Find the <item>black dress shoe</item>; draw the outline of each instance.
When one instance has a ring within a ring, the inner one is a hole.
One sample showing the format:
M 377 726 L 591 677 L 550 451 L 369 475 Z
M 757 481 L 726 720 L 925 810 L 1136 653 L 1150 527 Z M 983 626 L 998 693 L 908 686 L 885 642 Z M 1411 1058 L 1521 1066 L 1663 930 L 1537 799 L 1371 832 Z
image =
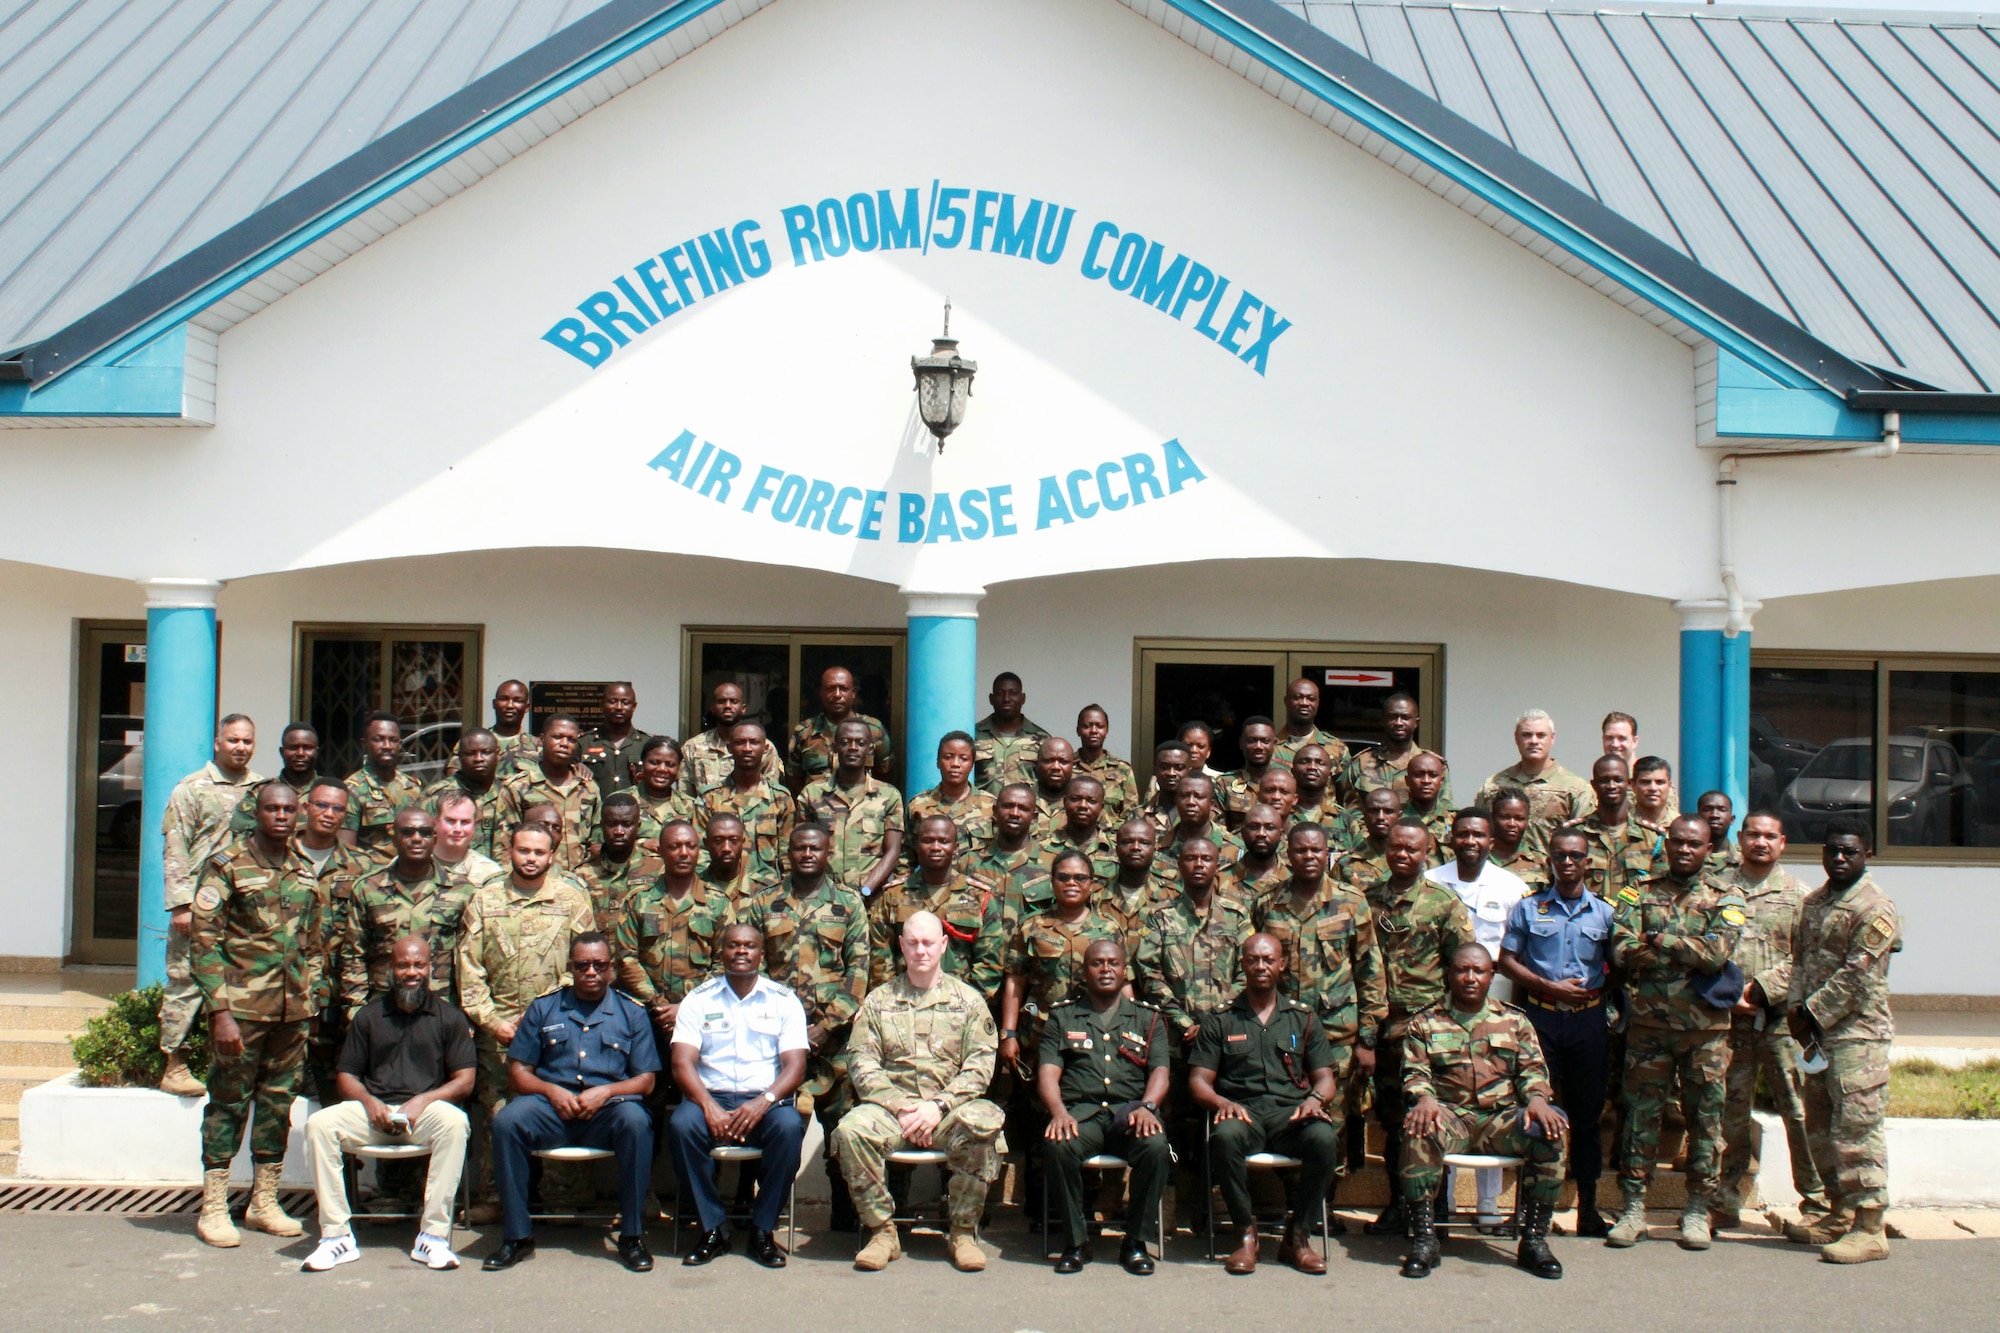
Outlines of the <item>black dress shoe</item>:
M 705 1265 L 731 1250 L 730 1236 L 721 1228 L 703 1233 L 696 1245 L 682 1259 L 683 1265 L 691 1267 Z
M 510 1268 L 533 1254 L 536 1242 L 531 1238 L 517 1240 L 508 1238 L 482 1262 L 483 1271 L 500 1271 Z
M 1062 1251 L 1054 1266 L 1054 1271 L 1059 1274 L 1073 1274 L 1078 1272 L 1092 1260 L 1088 1246 L 1073 1246 Z
M 642 1236 L 621 1236 L 618 1240 L 618 1251 L 620 1260 L 627 1269 L 634 1272 L 650 1272 L 655 1264 Z
M 1140 1276 L 1151 1276 L 1155 1271 L 1155 1262 L 1148 1252 L 1143 1242 L 1128 1240 L 1122 1245 L 1119 1263 L 1129 1273 Z
M 768 1268 L 782 1268 L 786 1266 L 787 1258 L 784 1249 L 778 1245 L 772 1232 L 752 1229 L 746 1253 L 753 1261 Z

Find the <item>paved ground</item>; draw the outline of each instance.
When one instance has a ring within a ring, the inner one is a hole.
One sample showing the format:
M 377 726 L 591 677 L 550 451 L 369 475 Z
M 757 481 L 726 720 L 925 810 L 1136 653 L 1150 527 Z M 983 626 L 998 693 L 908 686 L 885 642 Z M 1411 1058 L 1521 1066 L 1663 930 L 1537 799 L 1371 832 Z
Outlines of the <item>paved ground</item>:
M 978 1333 L 1029 1330 L 1149 1331 L 1228 1328 L 1227 1308 L 1254 1296 L 1258 1328 L 1323 1327 L 1330 1308 L 1367 1311 L 1370 1326 L 1553 1329 L 1600 1326 L 1609 1314 L 1621 1330 L 1678 1332 L 1717 1327 L 1902 1330 L 1985 1326 L 2000 1303 L 2000 1240 L 1901 1241 L 1890 1261 L 1847 1269 L 1819 1263 L 1812 1252 L 1771 1238 L 1728 1240 L 1705 1254 L 1685 1254 L 1662 1237 L 1623 1253 L 1563 1237 L 1554 1242 L 1570 1272 L 1562 1282 L 1541 1282 L 1511 1268 L 1511 1252 L 1483 1242 L 1450 1241 L 1445 1266 L 1423 1283 L 1398 1279 L 1395 1243 L 1337 1237 L 1331 1273 L 1316 1280 L 1272 1266 L 1249 1278 L 1229 1278 L 1184 1240 L 1154 1278 L 1136 1279 L 1105 1263 L 1065 1279 L 1035 1260 L 1035 1242 L 1022 1231 L 1004 1231 L 989 1271 L 975 1277 L 950 1270 L 937 1237 L 918 1235 L 904 1260 L 873 1276 L 851 1270 L 851 1237 L 814 1238 L 784 1273 L 765 1272 L 738 1255 L 694 1271 L 664 1259 L 652 1275 L 627 1274 L 605 1255 L 598 1234 L 579 1229 L 545 1228 L 539 1254 L 508 1274 L 432 1273 L 407 1261 L 404 1228 L 363 1228 L 364 1260 L 320 1276 L 297 1271 L 311 1244 L 248 1234 L 239 1251 L 210 1251 L 193 1239 L 189 1219 L 19 1215 L 0 1217 L 0 1324 L 17 1328 L 144 1327 L 287 1331 L 416 1327 L 511 1330 L 629 1326 L 667 1314 L 682 1328 L 712 1329 Z M 460 1239 L 473 1257 L 490 1246 Z

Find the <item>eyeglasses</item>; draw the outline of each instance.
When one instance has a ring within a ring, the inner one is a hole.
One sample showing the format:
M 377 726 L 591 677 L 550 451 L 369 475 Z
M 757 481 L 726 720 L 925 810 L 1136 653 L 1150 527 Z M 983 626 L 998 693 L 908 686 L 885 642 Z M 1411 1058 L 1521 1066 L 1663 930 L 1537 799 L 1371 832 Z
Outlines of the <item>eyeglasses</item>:
M 1051 877 L 1055 882 L 1064 883 L 1088 883 L 1093 879 L 1093 875 L 1089 873 L 1082 873 L 1071 872 L 1067 873 L 1056 873 Z
M 1567 852 L 1556 850 L 1550 850 L 1549 856 L 1550 861 L 1561 860 L 1565 861 L 1574 860 L 1581 861 L 1588 860 L 1588 853 L 1581 851 L 1571 851 Z
M 613 965 L 610 960 L 582 960 L 572 962 L 572 971 L 579 972 L 611 971 Z

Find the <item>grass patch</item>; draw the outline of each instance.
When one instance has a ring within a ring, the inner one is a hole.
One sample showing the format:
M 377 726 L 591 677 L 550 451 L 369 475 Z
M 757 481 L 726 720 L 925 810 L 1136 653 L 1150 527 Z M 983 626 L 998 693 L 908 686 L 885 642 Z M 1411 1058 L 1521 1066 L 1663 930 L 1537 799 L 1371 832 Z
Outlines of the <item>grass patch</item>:
M 1888 1115 L 1898 1117 L 1953 1119 L 2000 1119 L 2000 1059 L 1986 1060 L 1953 1069 L 1925 1059 L 1898 1062 L 1891 1066 Z

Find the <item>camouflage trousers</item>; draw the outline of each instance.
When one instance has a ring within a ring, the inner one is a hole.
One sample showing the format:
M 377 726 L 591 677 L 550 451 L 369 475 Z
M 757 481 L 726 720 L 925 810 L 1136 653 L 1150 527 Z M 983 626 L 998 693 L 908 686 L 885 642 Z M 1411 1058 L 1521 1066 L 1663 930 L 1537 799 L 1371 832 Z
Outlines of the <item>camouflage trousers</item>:
M 950 1111 L 934 1133 L 934 1147 L 946 1153 L 948 1214 L 953 1230 L 975 1230 L 985 1206 L 989 1184 L 999 1177 L 1005 1145 L 1002 1135 L 1004 1115 L 1000 1107 L 984 1099 L 972 1099 Z M 889 1154 L 917 1147 L 904 1139 L 896 1116 L 881 1106 L 870 1103 L 858 1106 L 841 1119 L 834 1135 L 834 1151 L 862 1225 L 870 1229 L 886 1224 L 895 1211 L 886 1177 Z
M 1729 1050 L 1726 1030 L 1689 1031 L 1633 1025 L 1628 1031 L 1623 1086 L 1624 1113 L 1621 1137 L 1619 1183 L 1625 1195 L 1644 1194 L 1654 1173 L 1664 1115 L 1677 1098 L 1690 1114 L 1687 1129 L 1687 1192 L 1712 1201 L 1720 1179 L 1720 1138 Z
M 1766 1086 L 1785 1126 L 1794 1187 L 1811 1210 L 1823 1210 L 1822 1185 L 1807 1142 L 1803 1074 L 1797 1065 L 1800 1049 L 1781 1018 L 1768 1022 L 1762 1031 L 1755 1029 L 1753 1016 L 1738 1016 L 1731 1029 L 1722 1134 L 1721 1181 L 1732 1197 L 1740 1199 L 1743 1184 L 1756 1175 L 1758 1164 L 1752 1153 L 1754 1096 L 1758 1072 L 1763 1071 Z
M 190 933 L 185 927 L 169 927 L 166 948 L 166 982 L 159 1010 L 160 1049 L 169 1055 L 185 1044 L 193 1024 L 202 1012 L 203 994 L 192 978 L 190 959 Z
M 1886 1042 L 1844 1042 L 1822 1046 L 1829 1067 L 1820 1074 L 1804 1076 L 1806 1131 L 1812 1159 L 1832 1203 L 1851 1208 L 1887 1208 L 1887 1156 L 1884 1118 L 1887 1106 L 1890 1044 Z
M 208 1099 L 202 1124 L 202 1156 L 205 1170 L 227 1168 L 241 1146 L 245 1125 L 249 1121 L 251 1157 L 257 1165 L 284 1161 L 292 1106 L 305 1060 L 309 1021 L 267 1022 L 238 1018 L 237 1023 L 243 1042 L 242 1054 L 232 1059 L 214 1052 L 208 1080 Z
M 1437 1130 L 1426 1136 L 1404 1138 L 1400 1167 L 1403 1198 L 1413 1200 L 1436 1196 L 1443 1179 L 1446 1154 L 1473 1153 L 1521 1158 L 1519 1195 L 1553 1205 L 1560 1192 L 1567 1168 L 1566 1143 L 1527 1134 L 1519 1107 L 1496 1111 L 1448 1108 Z
M 473 1104 L 469 1107 L 471 1127 L 468 1149 L 468 1160 L 474 1196 L 482 1203 L 497 1199 L 491 1143 L 491 1129 L 494 1118 L 511 1098 L 506 1072 L 506 1048 L 486 1032 L 478 1031 L 475 1037 L 477 1064 Z

